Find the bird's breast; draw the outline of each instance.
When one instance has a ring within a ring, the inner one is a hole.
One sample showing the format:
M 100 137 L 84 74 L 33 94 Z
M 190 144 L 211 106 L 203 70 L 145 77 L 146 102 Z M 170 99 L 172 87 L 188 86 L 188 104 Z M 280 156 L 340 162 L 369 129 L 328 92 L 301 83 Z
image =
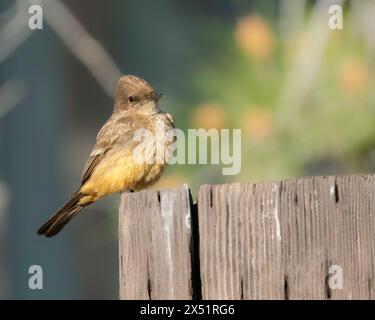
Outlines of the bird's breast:
M 115 192 L 119 192 L 127 190 L 140 190 L 155 183 L 160 177 L 167 163 L 158 163 L 154 161 L 151 163 L 141 163 L 134 157 L 134 146 L 129 146 L 126 148 L 115 148 L 109 151 L 95 169 L 90 178 L 82 187 L 81 191 L 88 194 L 95 194 L 99 198 Z M 155 145 L 150 145 L 151 150 L 146 151 L 153 154 L 153 159 L 156 160 L 157 158 L 156 154 L 157 150 Z

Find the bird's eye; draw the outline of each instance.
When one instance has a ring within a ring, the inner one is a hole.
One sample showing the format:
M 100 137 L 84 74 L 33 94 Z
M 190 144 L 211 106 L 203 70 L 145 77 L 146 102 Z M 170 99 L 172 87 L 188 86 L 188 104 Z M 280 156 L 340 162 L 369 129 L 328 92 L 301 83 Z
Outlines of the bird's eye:
M 130 102 L 133 102 L 137 100 L 137 97 L 135 96 L 129 96 L 128 99 Z

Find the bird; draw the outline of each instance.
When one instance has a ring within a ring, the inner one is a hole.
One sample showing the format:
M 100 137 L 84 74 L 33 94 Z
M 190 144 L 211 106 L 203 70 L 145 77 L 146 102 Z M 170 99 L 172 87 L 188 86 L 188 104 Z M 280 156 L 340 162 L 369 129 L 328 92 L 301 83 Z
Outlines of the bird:
M 150 84 L 143 79 L 134 75 L 124 75 L 119 80 L 115 96 L 113 112 L 97 135 L 95 144 L 82 172 L 80 187 L 64 205 L 44 224 L 38 229 L 37 234 L 52 237 L 59 233 L 65 225 L 81 212 L 83 208 L 108 195 L 118 192 L 141 190 L 157 182 L 161 176 L 166 166 L 166 161 L 154 163 L 139 163 L 134 157 L 133 153 L 139 142 L 135 141 L 134 134 L 139 129 L 147 129 L 154 133 L 156 129 L 156 124 L 160 121 L 164 126 L 166 131 L 175 128 L 172 116 L 159 109 L 159 100 L 163 95 L 159 94 Z M 156 154 L 155 146 L 151 146 L 151 153 Z M 165 142 L 166 145 L 171 142 Z

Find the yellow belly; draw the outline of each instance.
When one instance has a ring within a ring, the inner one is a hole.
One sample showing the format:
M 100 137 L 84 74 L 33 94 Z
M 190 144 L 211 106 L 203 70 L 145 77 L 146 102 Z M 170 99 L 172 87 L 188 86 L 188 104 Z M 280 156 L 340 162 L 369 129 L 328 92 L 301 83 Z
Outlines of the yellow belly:
M 120 152 L 119 151 L 108 155 L 99 163 L 86 183 L 82 186 L 80 191 L 87 196 L 81 199 L 81 204 L 94 201 L 109 194 L 129 190 L 138 190 L 153 184 L 159 179 L 166 164 L 139 164 L 134 162 L 132 153 L 127 151 Z

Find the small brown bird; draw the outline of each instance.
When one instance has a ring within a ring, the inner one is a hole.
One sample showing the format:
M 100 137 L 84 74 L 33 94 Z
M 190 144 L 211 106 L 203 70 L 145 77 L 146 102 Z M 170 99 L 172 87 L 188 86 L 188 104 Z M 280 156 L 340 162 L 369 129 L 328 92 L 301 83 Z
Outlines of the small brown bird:
M 166 131 L 175 127 L 170 115 L 161 111 L 158 106 L 158 101 L 161 96 L 144 80 L 135 76 L 127 75 L 120 78 L 115 99 L 114 110 L 111 116 L 98 133 L 96 143 L 84 168 L 81 179 L 81 185 L 78 191 L 74 193 L 71 199 L 59 210 L 38 230 L 38 234 L 50 237 L 55 235 L 85 207 L 103 197 L 116 192 L 131 190 L 140 190 L 155 183 L 160 177 L 167 163 L 140 163 L 134 160 L 133 150 L 140 144 L 133 137 L 136 130 L 143 128 L 155 132 L 158 121 L 162 122 Z M 156 154 L 156 146 L 152 146 L 151 153 Z

